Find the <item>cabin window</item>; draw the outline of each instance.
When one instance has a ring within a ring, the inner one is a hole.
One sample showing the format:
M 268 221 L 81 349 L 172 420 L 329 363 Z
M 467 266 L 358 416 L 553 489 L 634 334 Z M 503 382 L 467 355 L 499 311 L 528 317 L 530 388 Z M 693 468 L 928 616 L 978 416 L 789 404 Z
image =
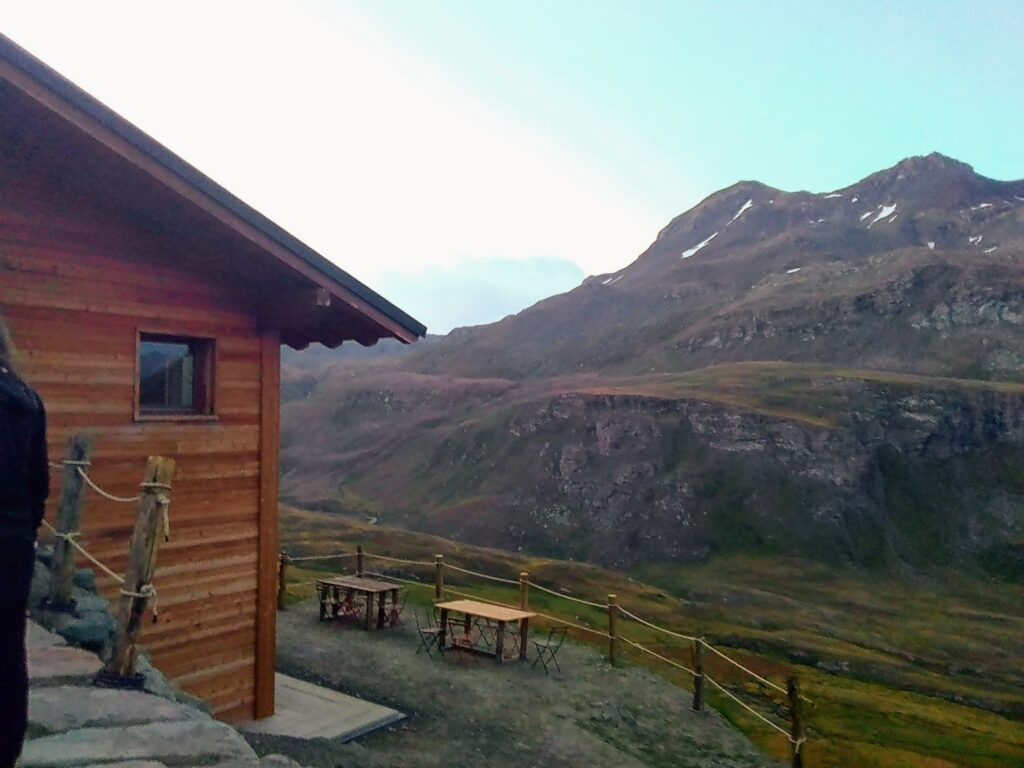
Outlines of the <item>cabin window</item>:
M 213 415 L 213 374 L 214 340 L 180 336 L 143 333 L 139 335 L 138 358 L 138 416 L 143 417 L 209 417 Z

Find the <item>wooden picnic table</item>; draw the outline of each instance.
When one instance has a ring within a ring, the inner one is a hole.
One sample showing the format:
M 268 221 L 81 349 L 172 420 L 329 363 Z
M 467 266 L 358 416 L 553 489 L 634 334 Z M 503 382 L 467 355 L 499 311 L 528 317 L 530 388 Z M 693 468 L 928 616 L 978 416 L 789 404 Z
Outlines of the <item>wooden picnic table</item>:
M 316 585 L 320 606 L 320 621 L 326 620 L 329 605 L 333 617 L 337 618 L 344 604 L 351 605 L 351 599 L 354 593 L 358 592 L 365 595 L 366 607 L 363 625 L 367 631 L 371 628 L 374 597 L 377 601 L 378 607 L 376 627 L 380 629 L 384 627 L 386 615 L 385 607 L 387 595 L 391 594 L 392 610 L 397 608 L 400 585 L 386 581 L 358 576 L 349 576 L 344 575 L 316 581 Z M 342 591 L 346 599 L 342 600 Z
M 494 654 L 474 647 L 464 649 L 477 653 L 494 656 L 497 663 L 502 664 L 506 623 L 519 621 L 519 660 L 526 660 L 529 620 L 537 614 L 532 612 L 468 599 L 461 599 L 437 603 L 436 607 L 440 610 L 440 634 L 438 640 L 438 648 L 443 652 L 445 647 L 448 624 L 448 614 L 453 611 L 464 615 L 466 633 L 469 634 L 474 617 L 488 619 L 497 622 Z

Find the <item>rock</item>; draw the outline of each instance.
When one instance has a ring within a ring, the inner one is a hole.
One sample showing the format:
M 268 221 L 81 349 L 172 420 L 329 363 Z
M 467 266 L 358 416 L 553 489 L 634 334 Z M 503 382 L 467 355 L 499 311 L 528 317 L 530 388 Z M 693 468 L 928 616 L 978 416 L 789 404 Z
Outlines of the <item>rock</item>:
M 79 616 L 83 616 L 89 613 L 101 613 L 108 614 L 110 610 L 110 604 L 106 599 L 93 593 L 75 590 L 74 597 L 76 604 L 76 610 Z
M 87 728 L 35 739 L 26 744 L 18 768 L 62 768 L 103 761 L 114 755 L 129 760 L 153 760 L 167 763 L 201 765 L 231 763 L 256 768 L 258 762 L 255 754 L 242 737 L 230 726 L 206 719 L 121 727 Z
M 169 683 L 162 673 L 154 667 L 147 657 L 139 656 L 136 666 L 136 673 L 143 675 L 144 681 L 143 687 L 147 693 L 174 701 L 188 700 L 192 702 L 198 701 L 186 696 Z M 203 710 L 207 711 L 204 703 Z
M 147 760 L 126 760 L 128 761 L 95 763 L 82 767 L 85 768 L 167 768 L 164 764 L 160 762 Z
M 88 684 L 93 676 L 102 667 L 102 663 L 94 654 L 84 650 L 62 646 L 48 646 L 44 647 L 29 648 L 29 676 L 31 686 L 82 685 Z
M 98 652 L 102 650 L 110 640 L 116 625 L 115 620 L 105 611 L 90 611 L 82 612 L 79 607 L 79 615 L 56 614 L 51 620 L 53 629 L 58 632 L 70 643 Z
M 270 754 L 261 758 L 259 762 L 259 768 L 303 768 L 300 764 L 288 757 L 278 754 Z
M 49 631 L 33 621 L 28 621 L 27 643 L 28 649 L 61 646 L 66 645 L 64 638 L 59 635 Z
M 31 724 L 52 733 L 87 727 L 104 727 L 134 725 L 149 722 L 164 722 L 195 719 L 205 719 L 205 715 L 192 708 L 138 691 L 108 689 L 91 687 L 75 688 L 61 687 L 33 688 L 30 692 L 29 705 L 29 719 Z
M 44 546 L 39 546 L 36 551 L 36 559 L 45 566 L 49 566 L 52 560 L 53 554 L 53 549 L 52 545 L 48 545 Z
M 96 589 L 96 579 L 95 572 L 89 568 L 78 568 L 74 575 L 74 585 L 80 588 L 94 593 Z

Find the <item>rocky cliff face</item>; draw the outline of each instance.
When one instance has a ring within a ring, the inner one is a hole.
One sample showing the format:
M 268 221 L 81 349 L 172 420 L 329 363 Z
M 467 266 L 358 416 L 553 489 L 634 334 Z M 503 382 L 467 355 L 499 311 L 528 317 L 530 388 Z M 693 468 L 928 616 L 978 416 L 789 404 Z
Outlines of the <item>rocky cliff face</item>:
M 389 435 L 386 460 L 378 451 L 355 451 L 331 457 L 332 479 L 312 488 L 300 470 L 310 435 L 286 450 L 285 496 L 291 501 L 351 512 L 371 498 L 374 516 L 472 542 L 621 567 L 649 559 L 699 559 L 721 551 L 752 551 L 836 558 L 851 562 L 926 564 L 940 558 L 976 561 L 991 548 L 1024 536 L 1024 491 L 1012 476 L 990 478 L 991 470 L 1024 455 L 1024 390 L 1020 387 L 860 376 L 837 370 L 776 367 L 750 373 L 741 366 L 716 369 L 721 386 L 711 389 L 708 382 L 685 382 L 682 395 L 657 394 L 666 381 L 624 381 L 602 393 L 591 387 L 553 393 L 510 389 L 490 394 L 484 418 L 438 419 L 429 404 L 401 391 L 371 394 L 354 391 L 335 408 L 349 419 L 357 407 L 362 418 L 346 423 L 354 444 L 376 432 Z M 761 376 L 756 390 L 728 391 L 728 378 Z M 466 414 L 479 413 L 481 404 L 466 404 Z
M 898 456 L 921 467 L 953 466 L 974 451 L 1018 448 L 1024 441 L 1024 407 L 1018 398 L 1005 398 L 989 393 L 967 398 L 947 393 L 910 393 L 888 398 L 889 393 L 857 390 L 857 409 L 844 424 L 826 428 L 714 404 L 621 396 L 568 395 L 557 398 L 535 414 L 511 420 L 509 435 L 528 439 L 524 452 L 536 451 L 536 486 L 523 492 L 509 488 L 502 497 L 508 527 L 487 544 L 512 541 L 528 548 L 622 567 L 646 558 L 687 559 L 704 557 L 717 550 L 756 549 L 792 554 L 808 554 L 816 548 L 854 561 L 885 560 L 892 553 L 905 560 L 921 562 L 929 558 L 912 544 L 927 531 L 907 527 L 902 506 L 894 501 L 886 459 Z M 992 490 L 996 497 L 965 515 L 952 513 L 926 526 L 947 541 L 943 554 L 968 558 L 992 543 L 1024 533 L 1021 500 Z M 487 536 L 469 521 L 465 534 L 482 540 Z

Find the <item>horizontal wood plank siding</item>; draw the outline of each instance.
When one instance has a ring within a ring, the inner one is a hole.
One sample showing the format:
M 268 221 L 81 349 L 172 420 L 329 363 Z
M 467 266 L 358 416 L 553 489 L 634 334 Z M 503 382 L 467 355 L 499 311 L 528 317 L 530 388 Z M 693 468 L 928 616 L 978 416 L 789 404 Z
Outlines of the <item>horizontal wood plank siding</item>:
M 161 546 L 155 580 L 159 594 L 160 622 L 144 625 L 143 643 L 158 668 L 189 692 L 208 701 L 218 716 L 231 720 L 250 718 L 254 712 L 261 501 L 261 408 L 264 338 L 244 297 L 186 264 L 165 238 L 72 201 L 61 200 L 58 188 L 40 192 L 40 183 L 4 184 L 0 192 L 0 310 L 10 325 L 22 357 L 23 373 L 46 400 L 51 458 L 59 460 L 70 433 L 90 429 L 96 436 L 91 477 L 111 493 L 135 496 L 147 454 L 175 457 L 178 466 L 170 510 L 171 540 Z M 217 351 L 215 392 L 216 422 L 135 422 L 134 417 L 136 333 L 141 330 L 215 338 Z M 116 570 L 123 570 L 135 514 L 135 505 L 111 503 L 88 490 L 83 516 L 83 544 Z M 110 596 L 117 590 L 109 579 L 99 578 L 100 588 Z M 59 473 L 55 473 L 51 510 L 58 490 Z

